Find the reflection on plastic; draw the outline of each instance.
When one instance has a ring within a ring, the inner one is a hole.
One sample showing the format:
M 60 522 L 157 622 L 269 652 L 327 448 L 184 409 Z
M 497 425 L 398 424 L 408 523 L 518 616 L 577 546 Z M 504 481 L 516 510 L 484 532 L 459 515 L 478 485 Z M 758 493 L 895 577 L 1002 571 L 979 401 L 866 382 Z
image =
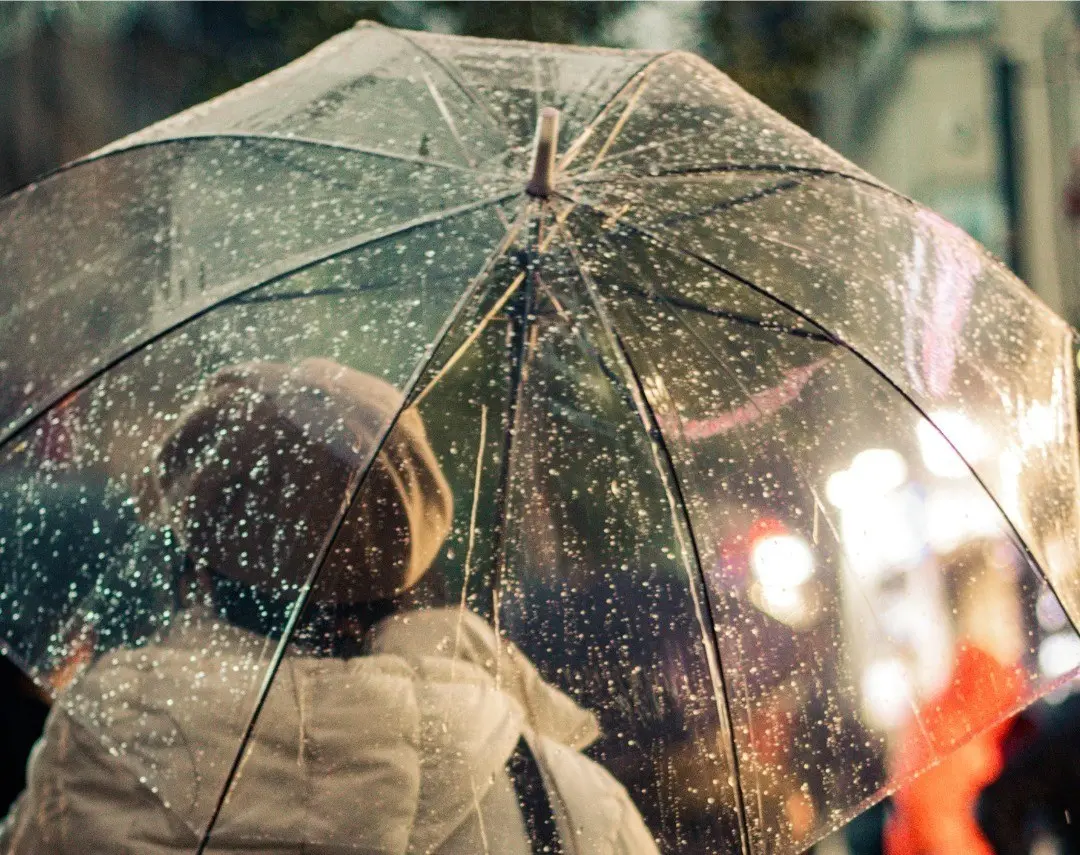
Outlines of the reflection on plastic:
M 265 80 L 153 128 L 0 203 L 0 444 L 0 637 L 5 651 L 56 699 L 23 801 L 0 833 L 2 852 L 201 851 L 434 852 L 797 853 L 896 787 L 908 787 L 894 833 L 917 850 L 935 833 L 919 812 L 934 802 L 958 817 L 999 760 L 988 736 L 1007 715 L 1075 674 L 1080 646 L 1080 503 L 1072 332 L 964 234 L 895 194 L 759 104 L 697 58 L 465 40 L 360 26 Z M 525 168 L 539 105 L 562 115 L 553 196 L 525 198 Z

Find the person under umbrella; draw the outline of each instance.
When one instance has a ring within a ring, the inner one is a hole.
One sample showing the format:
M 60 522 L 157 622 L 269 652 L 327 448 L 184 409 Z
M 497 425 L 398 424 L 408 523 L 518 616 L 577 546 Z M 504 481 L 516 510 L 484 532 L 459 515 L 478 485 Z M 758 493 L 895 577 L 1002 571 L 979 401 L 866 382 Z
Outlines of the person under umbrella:
M 599 736 L 596 718 L 541 678 L 532 664 L 479 617 L 464 609 L 441 607 L 437 573 L 430 571 L 451 526 L 452 496 L 415 409 L 405 409 L 378 451 L 356 498 L 362 512 L 342 528 L 334 556 L 316 587 L 304 633 L 298 633 L 278 675 L 280 689 L 268 696 L 243 765 L 244 786 L 230 793 L 230 819 L 217 824 L 210 846 L 213 851 L 331 851 L 459 853 L 557 851 L 655 853 L 657 847 L 624 789 L 602 768 L 579 752 Z M 153 643 L 101 656 L 67 691 L 76 698 L 110 696 L 131 720 L 119 723 L 111 747 L 75 721 L 62 695 L 31 758 L 27 787 L 0 831 L 0 853 L 161 852 L 194 851 L 210 795 L 200 792 L 196 764 L 175 761 L 185 751 L 213 752 L 214 740 L 229 738 L 214 722 L 237 676 L 227 664 L 203 672 L 200 702 L 181 713 L 188 663 L 206 652 L 206 622 L 220 627 L 215 643 L 237 651 L 268 644 L 272 616 L 306 573 L 312 556 L 294 546 L 305 529 L 330 531 L 338 509 L 317 499 L 351 483 L 402 399 L 388 383 L 326 360 L 310 359 L 295 367 L 262 361 L 218 371 L 161 445 L 154 485 L 172 527 L 185 548 L 189 603 Z M 131 756 L 173 775 L 166 788 L 150 787 L 121 759 Z

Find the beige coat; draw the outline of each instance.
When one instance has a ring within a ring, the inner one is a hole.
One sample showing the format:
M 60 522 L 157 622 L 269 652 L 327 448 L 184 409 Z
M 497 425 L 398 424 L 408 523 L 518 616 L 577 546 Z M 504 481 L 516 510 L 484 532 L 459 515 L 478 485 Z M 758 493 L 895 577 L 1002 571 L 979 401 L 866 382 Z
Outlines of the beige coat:
M 523 734 L 540 762 L 566 855 L 655 855 L 657 848 L 625 791 L 608 772 L 580 752 L 599 735 L 595 718 L 545 681 L 513 645 L 498 644 L 491 628 L 472 613 L 441 609 L 391 617 L 372 630 L 369 655 L 346 659 L 294 656 L 284 660 L 237 783 L 219 819 L 209 853 L 331 853 L 464 855 L 532 853 L 505 763 Z M 94 718 L 108 717 L 109 753 L 101 740 L 57 705 L 31 758 L 28 787 L 0 832 L 0 852 L 6 855 L 165 854 L 193 852 L 216 799 L 217 785 L 237 742 L 236 673 L 223 652 L 206 667 L 207 620 L 178 623 L 162 644 L 120 652 L 98 662 L 72 691 L 80 698 L 100 698 Z M 217 627 L 231 639 L 225 650 L 250 650 L 267 642 L 241 630 Z M 198 702 L 177 708 L 191 691 L 193 666 L 201 669 Z

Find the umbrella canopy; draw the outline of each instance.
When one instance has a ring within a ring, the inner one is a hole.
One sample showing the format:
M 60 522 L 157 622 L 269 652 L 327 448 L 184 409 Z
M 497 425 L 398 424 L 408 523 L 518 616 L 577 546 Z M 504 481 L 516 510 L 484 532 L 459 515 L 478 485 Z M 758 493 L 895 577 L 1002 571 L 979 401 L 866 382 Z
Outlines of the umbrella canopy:
M 106 148 L 0 201 L 0 635 L 6 652 L 57 699 L 66 721 L 137 783 L 182 851 L 228 852 L 303 843 L 315 851 L 516 851 L 492 817 L 499 769 L 515 770 L 519 733 L 543 760 L 549 813 L 524 811 L 526 837 L 602 852 L 596 816 L 646 832 L 620 851 L 696 852 L 795 853 L 1076 672 L 1080 537 L 1074 334 L 996 260 L 958 229 L 882 185 L 694 57 L 455 38 L 359 25 L 284 69 Z M 474 689 L 401 695 L 389 673 L 416 683 Z M 135 822 L 128 833 L 149 852 L 156 835 Z M 83 833 L 93 836 L 107 812 L 87 811 Z

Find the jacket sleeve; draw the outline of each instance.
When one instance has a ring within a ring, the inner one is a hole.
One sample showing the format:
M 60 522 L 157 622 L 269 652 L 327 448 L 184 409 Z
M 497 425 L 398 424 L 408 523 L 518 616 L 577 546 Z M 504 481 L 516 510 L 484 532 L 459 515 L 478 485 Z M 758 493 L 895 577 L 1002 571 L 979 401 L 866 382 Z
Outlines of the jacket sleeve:
M 395 615 L 379 623 L 369 639 L 369 653 L 390 653 L 406 657 L 435 656 L 448 657 L 473 664 L 494 676 L 498 686 L 521 705 L 529 728 L 573 748 L 584 749 L 601 735 L 596 716 L 579 706 L 568 696 L 546 682 L 522 651 L 509 640 L 498 636 L 482 618 L 466 609 L 435 609 L 425 612 Z
M 41 835 L 54 812 L 53 788 L 49 786 L 51 775 L 48 767 L 46 735 L 42 735 L 35 744 L 27 763 L 27 785 L 12 806 L 0 827 L 0 855 L 30 855 L 41 852 L 50 851 Z M 46 733 L 51 729 L 55 731 L 57 714 L 54 707 L 47 720 Z
M 43 851 L 43 847 L 33 834 L 33 824 L 27 820 L 33 815 L 34 807 L 26 789 L 22 792 L 10 809 L 9 813 L 0 824 L 0 855 L 18 855 L 18 853 L 31 853 Z
M 128 855 L 133 852 L 148 855 L 175 851 L 175 847 L 199 842 L 191 830 L 175 818 L 124 762 L 111 754 L 97 735 L 71 718 L 59 705 L 54 705 L 48 716 L 44 735 L 37 743 L 28 762 L 27 786 L 0 829 L 0 855 L 85 855 Z
M 536 743 L 547 783 L 561 839 L 570 842 L 567 851 L 576 855 L 659 855 L 657 844 L 625 788 L 603 767 L 581 753 L 550 739 L 540 737 Z

